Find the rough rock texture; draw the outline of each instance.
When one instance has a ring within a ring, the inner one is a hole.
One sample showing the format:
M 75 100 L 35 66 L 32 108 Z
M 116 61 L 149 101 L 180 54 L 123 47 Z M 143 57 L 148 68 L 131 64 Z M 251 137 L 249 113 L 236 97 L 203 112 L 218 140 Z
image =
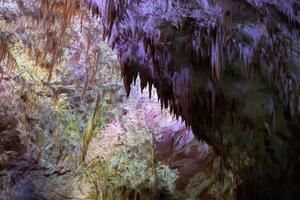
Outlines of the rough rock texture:
M 151 134 L 155 137 L 154 146 L 155 162 L 161 162 L 169 167 L 178 171 L 178 177 L 175 181 L 176 185 L 176 189 L 167 199 L 186 199 L 194 197 L 207 197 L 226 199 L 231 199 L 233 194 L 226 190 L 222 191 L 223 186 L 216 185 L 221 172 L 219 160 L 210 146 L 203 142 L 199 142 L 195 137 L 191 130 L 186 129 L 185 124 L 180 120 L 178 121 L 166 111 L 161 111 L 160 104 L 157 100 L 157 97 L 148 98 L 147 92 L 141 95 L 136 85 L 133 90 L 132 95 L 120 108 L 119 116 L 106 126 L 99 135 L 92 140 L 89 147 L 87 161 L 89 162 L 98 157 L 103 157 L 108 160 L 112 153 L 116 153 L 128 145 L 134 147 L 139 143 L 138 139 L 142 140 L 147 137 L 151 138 Z M 227 189 L 232 189 L 234 184 L 233 179 L 228 179 L 230 183 Z M 197 191 L 191 192 L 190 187 L 194 184 L 199 184 L 199 187 L 192 187 Z M 143 147 L 143 151 L 148 148 Z
M 0 158 L 0 170 L 7 169 L 8 169 L 14 166 L 17 159 L 19 157 L 26 151 L 26 147 L 22 143 L 20 136 L 20 134 L 17 130 L 17 126 L 18 122 L 16 120 L 13 116 L 5 115 L 0 114 L 0 119 L 0 153 L 1 151 Z
M 11 91 L 10 82 L 6 80 L 0 80 L 0 91 L 0 171 L 4 170 L 8 170 L 14 167 L 18 158 L 23 155 L 26 151 L 26 146 L 22 142 L 21 134 L 19 130 L 19 122 L 16 117 L 14 112 L 12 112 L 11 105 L 8 104 L 9 100 L 8 95 Z
M 300 3 L 296 0 L 283 1 L 279 0 L 194 0 L 190 1 L 182 0 L 149 1 L 131 0 L 90 0 L 89 2 L 94 13 L 100 15 L 103 27 L 103 35 L 118 52 L 126 90 L 130 93 L 130 84 L 140 75 L 142 89 L 148 84 L 157 88 L 162 107 L 168 107 L 177 116 L 181 116 L 197 136 L 213 146 L 214 150 L 226 160 L 226 167 L 233 169 L 242 177 L 236 192 L 238 199 L 297 199 L 299 195 L 298 189 L 300 185 L 298 180 L 300 167 L 299 158 L 300 99 L 299 92 L 300 63 L 299 46 Z

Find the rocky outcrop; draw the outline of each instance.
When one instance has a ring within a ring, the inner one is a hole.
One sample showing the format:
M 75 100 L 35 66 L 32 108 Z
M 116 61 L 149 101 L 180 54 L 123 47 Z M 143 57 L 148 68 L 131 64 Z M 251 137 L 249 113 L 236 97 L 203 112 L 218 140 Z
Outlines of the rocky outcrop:
M 241 176 L 242 181 L 238 181 L 237 199 L 296 199 L 299 195 L 296 188 L 299 188 L 299 181 L 294 177 L 299 177 L 299 140 L 298 131 L 300 127 L 299 92 L 300 63 L 299 58 L 299 25 L 300 21 L 299 2 L 295 0 L 284 1 L 278 0 L 268 0 L 211 1 L 207 0 L 181 1 L 140 1 L 136 0 L 126 1 L 90 0 L 91 10 L 102 18 L 103 35 L 118 53 L 126 91 L 130 93 L 130 84 L 140 75 L 142 89 L 148 84 L 157 88 L 162 107 L 168 107 L 177 117 L 181 116 L 198 138 L 213 146 L 214 150 L 226 160 L 226 167 L 232 169 Z

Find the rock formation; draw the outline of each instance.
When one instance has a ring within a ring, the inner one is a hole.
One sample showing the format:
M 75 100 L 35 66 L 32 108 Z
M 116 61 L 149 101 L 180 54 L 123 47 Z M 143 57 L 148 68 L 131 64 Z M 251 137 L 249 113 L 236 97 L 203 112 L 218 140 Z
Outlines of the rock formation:
M 55 67 L 61 62 L 64 55 L 61 49 L 69 30 L 68 24 L 75 18 L 81 22 L 76 24 L 75 32 L 85 26 L 92 27 L 100 21 L 88 15 L 84 2 L 88 3 L 91 12 L 100 18 L 101 29 L 87 29 L 82 46 L 79 39 L 76 49 L 69 63 L 70 67 L 79 66 L 83 73 L 74 74 L 74 82 L 82 80 L 83 89 L 77 99 L 82 99 L 87 90 L 95 88 L 95 84 L 89 86 L 89 77 L 84 71 L 91 66 L 90 60 L 96 68 L 101 54 L 90 46 L 101 42 L 93 36 L 101 34 L 117 52 L 126 91 L 129 96 L 132 84 L 140 76 L 142 89 L 149 85 L 150 97 L 152 88 L 156 87 L 162 108 L 167 108 L 178 117 L 181 117 L 199 140 L 203 140 L 211 146 L 216 154 L 222 157 L 220 169 L 232 170 L 237 187 L 235 193 L 236 199 L 299 199 L 300 178 L 300 139 L 299 135 L 300 121 L 300 5 L 299 0 L 143 0 L 53 0 L 23 1 L 3 0 L 0 12 L 0 70 L 1 74 L 0 83 L 11 79 L 21 87 L 20 100 L 20 108 L 14 107 L 24 112 L 18 116 L 19 124 L 28 125 L 17 131 L 16 120 L 5 114 L 0 114 L 0 135 L 5 137 L 0 141 L 0 149 L 6 154 L 1 154 L 1 160 L 7 160 L 7 156 L 18 157 L 24 153 L 20 140 L 15 138 L 21 131 L 30 145 L 38 140 L 28 137 L 41 135 L 45 138 L 45 132 L 53 133 L 56 128 L 49 123 L 49 114 L 46 121 L 49 128 L 34 129 L 34 124 L 43 116 L 35 101 L 43 92 L 32 95 L 30 88 L 37 83 L 27 84 L 19 76 L 9 77 L 12 68 L 17 68 L 18 63 L 28 61 L 30 57 L 13 56 L 13 48 L 17 47 L 13 41 L 18 38 L 27 49 L 35 61 L 29 66 L 39 66 L 49 72 L 43 87 L 50 91 L 45 95 L 57 100 L 59 93 L 48 85 L 56 73 Z M 162 142 L 160 156 L 169 156 L 169 144 Z M 2 91 L 7 89 L 0 84 L 0 103 L 4 105 Z M 96 71 L 89 71 L 92 77 L 105 80 L 106 75 L 96 77 Z M 89 55 L 84 62 L 80 62 L 80 53 Z M 20 149 L 11 149 L 11 141 L 20 145 Z M 55 153 L 50 147 L 45 151 L 50 153 L 50 161 Z M 78 88 L 69 90 L 68 94 L 78 93 Z M 31 168 L 34 164 L 30 160 L 25 166 Z M 15 164 L 5 162 L 5 168 Z M 36 32 L 36 37 L 30 37 L 31 32 Z M 87 137 L 87 145 L 92 137 Z M 70 137 L 64 143 L 69 144 Z M 72 107 L 80 107 L 79 103 Z M 6 101 L 8 105 L 13 101 Z
M 106 179 L 113 179 L 109 182 L 126 188 L 126 192 L 127 199 L 169 199 L 213 199 L 221 197 L 223 199 L 232 199 L 234 193 L 232 192 L 235 184 L 230 171 L 223 172 L 220 167 L 220 160 L 209 145 L 196 139 L 191 130 L 186 129 L 184 122 L 175 119 L 167 110 L 161 111 L 160 104 L 157 100 L 157 95 L 153 89 L 153 96 L 149 99 L 147 90 L 142 93 L 139 90 L 139 79 L 137 85 L 131 88 L 131 96 L 124 103 L 119 105 L 119 115 L 110 123 L 91 141 L 88 152 L 88 160 L 89 165 L 94 167 L 98 173 L 90 173 L 93 178 L 99 176 L 97 185 L 103 194 L 106 188 L 101 186 L 101 182 Z M 103 162 L 111 160 L 114 158 L 112 164 L 104 165 L 92 165 L 99 159 Z M 224 173 L 226 176 L 222 182 L 219 178 Z M 153 179 L 156 184 L 151 184 Z M 132 153 L 134 154 L 134 158 L 131 158 Z
M 162 108 L 168 108 L 177 116 L 181 116 L 199 139 L 202 139 L 212 146 L 216 152 L 224 158 L 225 166 L 234 170 L 239 177 L 237 183 L 236 198 L 241 199 L 297 199 L 299 184 L 299 153 L 300 103 L 299 88 L 300 66 L 299 54 L 300 46 L 299 40 L 300 32 L 300 3 L 296 0 L 190 0 L 167 0 L 163 1 L 151 0 L 89 0 L 90 10 L 101 18 L 103 29 L 103 36 L 118 53 L 126 91 L 130 94 L 130 84 L 140 75 L 142 89 L 148 85 L 156 87 Z

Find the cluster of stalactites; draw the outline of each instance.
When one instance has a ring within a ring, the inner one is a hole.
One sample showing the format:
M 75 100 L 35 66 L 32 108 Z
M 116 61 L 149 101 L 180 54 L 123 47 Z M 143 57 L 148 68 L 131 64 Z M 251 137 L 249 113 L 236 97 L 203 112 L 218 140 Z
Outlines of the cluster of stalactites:
M 62 47 L 65 46 L 65 33 L 70 24 L 72 18 L 76 16 L 84 16 L 79 10 L 85 6 L 85 2 L 78 0 L 49 0 L 27 1 L 17 0 L 19 1 L 4 1 L 3 4 L 4 8 L 0 10 L 0 20 L 5 20 L 8 26 L 15 27 L 16 29 L 15 33 L 19 34 L 25 46 L 29 49 L 29 53 L 36 59 L 36 65 L 44 68 L 49 71 L 49 81 L 51 78 L 53 73 L 54 67 L 61 62 L 63 54 Z M 27 30 L 34 30 L 41 33 L 39 37 L 39 44 L 36 45 L 30 38 L 30 32 Z M 1 48 L 1 52 L 4 52 Z
M 90 1 L 91 7 L 95 14 L 100 15 L 103 26 L 103 35 L 118 52 L 126 90 L 129 95 L 131 83 L 140 75 L 142 89 L 148 84 L 156 88 L 163 107 L 169 107 L 177 116 L 182 116 L 188 126 L 192 126 L 196 134 L 212 129 L 220 133 L 222 121 L 230 112 L 235 117 L 239 116 L 233 113 L 240 112 L 246 101 L 242 101 L 238 95 L 232 96 L 226 95 L 222 85 L 227 78 L 227 71 L 233 71 L 237 70 L 241 72 L 233 86 L 238 88 L 234 93 L 246 94 L 251 92 L 250 86 L 244 83 L 250 80 L 267 79 L 271 85 L 282 91 L 279 96 L 285 107 L 284 109 L 297 118 L 300 114 L 299 105 L 300 98 L 295 91 L 298 86 L 299 74 L 295 74 L 294 78 L 290 76 L 291 72 L 287 68 L 287 60 L 294 61 L 295 48 L 299 50 L 299 42 L 293 39 L 299 34 L 297 21 L 291 28 L 289 23 L 280 18 L 273 8 L 258 6 L 257 10 L 244 1 L 238 2 L 229 1 L 221 2 L 211 5 L 204 1 L 194 2 L 178 1 L 168 1 L 166 11 L 181 13 L 180 6 L 182 7 L 182 17 L 174 16 L 165 12 L 160 15 L 146 6 L 154 6 L 151 2 L 118 0 L 111 1 L 105 0 Z M 237 117 L 244 127 L 256 127 L 255 122 L 247 115 Z M 271 106 L 263 116 L 273 116 L 275 108 Z M 273 102 L 272 95 L 262 99 L 263 103 Z M 261 89 L 271 88 L 267 83 L 262 83 Z M 293 47 L 289 48 L 289 40 L 298 43 Z M 295 1 L 289 1 L 290 4 L 299 4 Z M 299 68 L 299 63 L 295 63 L 295 69 Z M 200 112 L 203 117 L 195 112 Z M 240 6 L 244 10 L 238 10 Z M 291 51 L 286 51 L 287 47 Z

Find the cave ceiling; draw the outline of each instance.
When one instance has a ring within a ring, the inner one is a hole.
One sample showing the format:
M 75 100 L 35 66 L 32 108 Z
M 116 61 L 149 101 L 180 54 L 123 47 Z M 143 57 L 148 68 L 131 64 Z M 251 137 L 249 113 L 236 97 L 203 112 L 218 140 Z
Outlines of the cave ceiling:
M 231 123 L 239 129 L 250 130 L 262 128 L 272 132 L 283 131 L 289 118 L 293 119 L 292 127 L 299 127 L 299 77 L 299 33 L 300 13 L 299 9 L 300 3 L 296 0 L 283 1 L 279 0 L 268 1 L 264 0 L 217 0 L 213 1 L 205 0 L 149 1 L 127 0 L 112 1 L 104 0 L 89 0 L 91 10 L 97 15 L 101 17 L 103 28 L 103 36 L 118 53 L 126 91 L 130 94 L 130 84 L 140 75 L 143 89 L 148 84 L 156 88 L 163 108 L 168 108 L 178 116 L 182 116 L 198 137 L 212 143 L 217 139 L 221 139 L 225 131 L 224 127 Z M 276 116 L 283 116 L 282 123 L 276 123 Z
M 219 156 L 223 157 L 226 165 L 238 174 L 242 174 L 244 182 L 236 190 L 236 199 L 297 199 L 299 183 L 296 177 L 299 177 L 300 164 L 297 160 L 300 154 L 300 140 L 298 132 L 300 125 L 300 42 L 300 2 L 296 0 L 260 0 L 172 0 L 161 1 L 125 0 L 114 1 L 102 0 L 89 0 L 90 9 L 95 15 L 100 17 L 103 29 L 102 35 L 117 52 L 124 83 L 128 96 L 132 84 L 140 75 L 142 89 L 149 85 L 150 91 L 153 86 L 157 89 L 162 108 L 167 108 L 178 117 L 181 116 L 197 137 L 211 145 Z

